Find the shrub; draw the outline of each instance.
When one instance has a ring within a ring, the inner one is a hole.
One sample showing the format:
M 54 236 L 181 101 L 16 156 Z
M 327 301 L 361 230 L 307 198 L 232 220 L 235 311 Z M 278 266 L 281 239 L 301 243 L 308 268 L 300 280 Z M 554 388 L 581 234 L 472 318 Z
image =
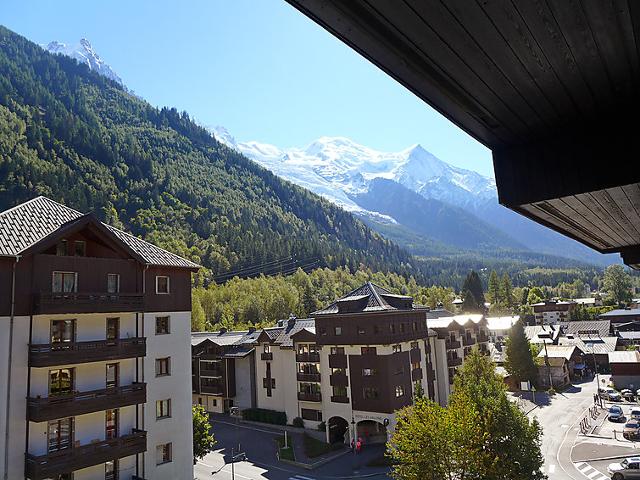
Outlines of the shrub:
M 318 431 L 326 431 L 326 425 L 325 421 L 323 421 L 319 423 L 317 427 Z
M 286 413 L 273 410 L 264 409 L 256 408 L 250 408 L 242 411 L 242 416 L 244 420 L 255 421 L 265 423 L 280 425 L 287 425 L 287 420 Z
M 304 422 L 302 418 L 300 417 L 295 417 L 292 422 L 293 427 L 304 428 Z

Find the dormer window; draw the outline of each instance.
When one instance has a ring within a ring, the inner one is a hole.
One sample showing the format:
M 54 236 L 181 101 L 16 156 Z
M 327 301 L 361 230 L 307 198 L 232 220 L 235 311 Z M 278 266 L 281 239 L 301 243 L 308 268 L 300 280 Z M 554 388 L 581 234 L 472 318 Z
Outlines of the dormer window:
M 86 256 L 86 242 L 77 240 L 75 241 L 74 242 L 74 255 L 77 256 L 82 256 L 82 257 Z
M 156 294 L 169 294 L 170 292 L 170 280 L 168 276 L 156 276 Z
M 63 239 L 57 244 L 56 249 L 56 255 L 59 256 L 67 256 L 68 254 L 68 243 L 66 239 Z

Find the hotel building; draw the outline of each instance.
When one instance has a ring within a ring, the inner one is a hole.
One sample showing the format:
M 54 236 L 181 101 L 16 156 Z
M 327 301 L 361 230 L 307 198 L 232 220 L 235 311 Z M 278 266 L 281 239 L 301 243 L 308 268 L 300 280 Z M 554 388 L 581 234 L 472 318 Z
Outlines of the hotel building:
M 191 400 L 189 395 L 191 275 L 199 266 L 97 220 L 93 214 L 84 214 L 41 196 L 0 214 L 0 471 L 5 479 L 160 479 L 193 478 Z

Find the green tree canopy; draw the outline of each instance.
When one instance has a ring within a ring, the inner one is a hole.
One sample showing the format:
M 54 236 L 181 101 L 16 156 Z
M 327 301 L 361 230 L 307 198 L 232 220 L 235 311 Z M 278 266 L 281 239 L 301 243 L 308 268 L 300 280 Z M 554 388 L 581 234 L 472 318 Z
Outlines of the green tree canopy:
M 424 398 L 416 400 L 415 405 L 402 409 L 398 414 L 398 422 L 388 446 L 388 455 L 395 461 L 392 474 L 397 480 L 465 480 L 470 479 L 497 480 L 539 480 L 547 477 L 540 471 L 543 461 L 540 449 L 541 429 L 535 419 L 531 421 L 507 398 L 504 384 L 501 377 L 495 373 L 493 363 L 475 349 L 466 359 L 455 378 L 453 391 L 447 407 L 442 407 Z
M 193 422 L 193 454 L 195 459 L 201 459 L 215 447 L 216 441 L 212 432 L 208 416 L 203 406 L 199 405 L 194 405 L 192 408 Z
M 631 278 L 622 265 L 616 264 L 606 268 L 603 283 L 604 289 L 608 295 L 616 304 L 620 305 L 631 300 Z
M 489 277 L 488 284 L 487 295 L 488 301 L 492 304 L 498 304 L 501 302 L 500 287 L 500 281 L 497 272 L 494 270 L 492 270 Z
M 464 310 L 471 312 L 484 312 L 485 307 L 484 306 L 485 300 L 482 282 L 478 274 L 473 270 L 471 270 L 465 279 L 462 289 L 465 295 L 463 307 L 469 306 L 469 310 Z M 469 293 L 471 293 L 472 297 L 467 299 Z
M 512 326 L 506 342 L 506 353 L 505 368 L 509 373 L 515 377 L 517 382 L 528 381 L 533 385 L 537 385 L 537 368 L 532 356 L 530 344 L 525 334 L 524 328 L 521 319 Z

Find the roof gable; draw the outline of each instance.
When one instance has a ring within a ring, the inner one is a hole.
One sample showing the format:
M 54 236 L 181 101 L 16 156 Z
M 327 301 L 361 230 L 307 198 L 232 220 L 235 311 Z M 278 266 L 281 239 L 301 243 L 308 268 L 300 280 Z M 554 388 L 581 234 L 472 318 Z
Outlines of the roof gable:
M 368 282 L 348 293 L 335 301 L 326 307 L 313 313 L 315 315 L 370 312 L 387 311 L 405 311 L 419 309 L 425 309 L 427 308 L 413 304 L 413 298 L 409 296 L 394 294 L 386 289 L 371 282 Z

